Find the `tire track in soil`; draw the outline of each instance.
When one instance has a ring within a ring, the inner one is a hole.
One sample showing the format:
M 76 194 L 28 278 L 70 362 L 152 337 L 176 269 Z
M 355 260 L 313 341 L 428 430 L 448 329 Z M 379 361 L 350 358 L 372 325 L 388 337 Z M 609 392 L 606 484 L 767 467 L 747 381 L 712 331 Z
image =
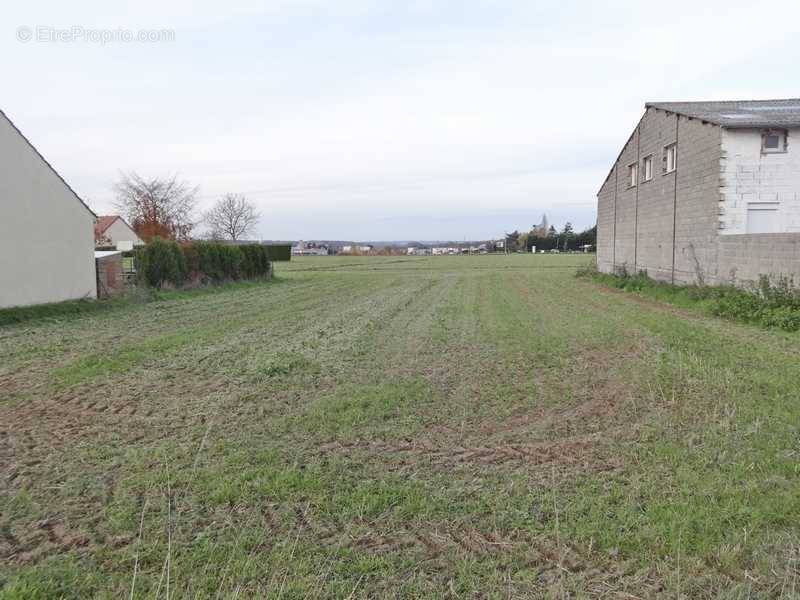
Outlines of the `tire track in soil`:
M 148 436 L 160 437 L 157 430 L 153 429 L 154 422 L 164 418 L 164 406 L 152 406 L 144 412 L 141 399 L 132 399 L 129 390 L 112 396 L 108 393 L 105 382 L 90 381 L 38 399 L 26 406 L 12 407 L 6 413 L 14 423 L 13 437 L 6 431 L 0 446 L 0 464 L 8 465 L 11 474 L 3 483 L 2 487 L 32 489 L 34 482 L 41 480 L 41 469 L 51 460 L 58 456 L 55 447 L 63 447 L 81 440 L 94 440 L 97 433 L 112 431 L 120 432 L 127 443 L 138 443 Z M 340 306 L 340 310 L 334 312 L 326 311 L 327 324 L 346 323 L 359 329 L 365 326 L 363 319 L 353 319 L 350 315 L 373 312 L 363 308 L 377 302 L 382 314 L 378 318 L 383 323 L 392 321 L 385 314 L 400 315 L 411 300 L 388 293 L 384 285 L 376 285 L 360 302 Z M 67 546 L 26 532 L 27 526 L 22 532 L 27 541 L 24 549 L 15 548 L 12 552 L 24 563 L 34 562 L 47 555 L 64 550 Z M 171 382 L 166 388 L 162 385 L 156 390 L 161 396 L 195 397 L 198 387 L 193 379 L 182 382 Z M 286 339 L 308 337 L 322 325 L 318 322 L 305 320 L 299 333 L 297 327 L 286 328 L 283 334 Z M 187 426 L 187 405 L 181 404 L 180 423 L 171 420 L 170 435 Z M 231 391 L 229 382 L 222 381 L 213 387 L 212 392 Z M 328 339 L 329 353 L 336 356 L 336 336 Z M 107 499 L 115 484 L 113 476 L 105 483 Z M 20 465 L 18 459 L 23 453 L 30 457 Z M 392 300 L 386 303 L 381 299 L 385 294 Z M 19 440 L 24 440 L 25 451 L 19 447 Z M 81 542 L 68 547 L 87 545 Z M 132 421 L 138 412 L 141 416 Z M 272 330 L 272 340 L 277 338 Z
M 556 541 L 545 535 L 533 535 L 524 531 L 481 530 L 469 524 L 423 522 L 386 530 L 386 525 L 378 521 L 359 520 L 346 524 L 321 524 L 309 505 L 284 506 L 282 512 L 291 518 L 284 526 L 278 526 L 274 511 L 278 504 L 268 506 L 268 534 L 291 539 L 297 535 L 332 552 L 347 549 L 372 555 L 401 555 L 407 559 L 414 557 L 412 570 L 416 570 L 428 577 L 447 577 L 458 569 L 458 562 L 465 557 L 518 562 L 517 568 L 535 569 L 537 589 L 563 582 L 565 576 L 582 581 L 584 586 L 608 594 L 611 590 L 631 587 L 640 591 L 648 590 L 651 597 L 657 597 L 664 588 L 659 575 L 651 569 L 644 572 L 633 562 L 619 562 L 614 555 L 602 554 L 568 541 Z M 406 570 L 395 577 L 400 580 L 407 578 L 410 572 Z
M 72 386 L 63 391 L 43 390 L 41 396 L 25 404 L 5 407 L 3 418 L 5 422 L 13 424 L 13 436 L 29 435 L 51 440 L 55 430 L 67 433 L 61 439 L 66 439 L 79 430 L 81 424 L 101 425 L 101 429 L 110 428 L 129 434 L 137 428 L 127 427 L 117 427 L 136 415 L 142 408 L 142 398 L 131 398 L 131 391 L 142 385 L 141 378 L 121 373 L 118 378 L 132 380 L 130 385 L 118 385 L 123 390 L 112 399 L 109 395 L 110 384 L 100 380 L 94 380 Z M 193 378 L 182 381 L 159 382 L 158 389 L 151 390 L 155 396 L 188 398 L 207 397 L 209 393 L 216 393 L 236 387 L 236 383 L 225 380 L 209 383 Z M 189 351 L 185 366 L 191 368 L 195 361 L 192 355 L 193 346 L 179 348 L 177 355 Z M 164 405 L 151 405 L 144 417 L 150 419 L 163 412 Z M 296 330 L 290 329 L 284 332 L 285 340 L 299 335 Z M 312 331 L 318 325 L 305 321 L 303 327 L 305 331 Z M 281 339 L 277 332 L 271 331 L 271 337 L 277 341 Z M 297 304 L 287 299 L 286 304 L 294 305 L 293 310 L 297 310 Z M 249 320 L 258 321 L 261 317 L 257 313 Z M 236 337 L 236 331 L 228 332 L 228 337 Z M 348 311 L 358 310 L 358 306 L 349 306 Z M 9 457 L 0 456 L 0 465 Z M 346 284 L 337 282 L 343 289 Z
M 409 441 L 405 443 L 395 443 L 380 441 L 332 441 L 318 447 L 319 455 L 336 454 L 350 456 L 360 453 L 365 453 L 383 461 L 404 463 L 410 458 L 420 462 L 442 466 L 450 466 L 461 463 L 473 463 L 483 465 L 503 465 L 507 463 L 537 467 L 553 465 L 560 468 L 580 467 L 582 472 L 596 472 L 616 470 L 623 466 L 621 458 L 607 452 L 598 445 L 598 439 L 589 438 L 576 439 L 520 445 L 480 446 L 441 446 L 425 440 Z

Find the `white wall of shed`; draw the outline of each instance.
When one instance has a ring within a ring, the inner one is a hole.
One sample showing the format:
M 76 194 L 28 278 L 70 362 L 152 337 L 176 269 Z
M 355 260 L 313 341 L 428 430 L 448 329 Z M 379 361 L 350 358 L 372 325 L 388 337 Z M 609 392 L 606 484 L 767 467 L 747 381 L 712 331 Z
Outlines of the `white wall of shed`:
M 54 302 L 85 297 L 94 298 L 96 294 L 94 251 L 94 217 L 56 173 L 50 168 L 4 116 L 0 114 L 0 308 Z

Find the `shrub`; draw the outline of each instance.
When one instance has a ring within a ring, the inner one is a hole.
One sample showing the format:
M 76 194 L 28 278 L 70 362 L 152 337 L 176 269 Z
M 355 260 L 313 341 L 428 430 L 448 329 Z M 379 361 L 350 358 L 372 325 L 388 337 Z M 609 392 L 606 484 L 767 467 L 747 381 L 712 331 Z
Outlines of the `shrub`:
M 607 286 L 635 292 L 675 304 L 696 306 L 708 311 L 715 316 L 791 331 L 800 331 L 800 289 L 795 287 L 791 278 L 780 277 L 776 281 L 763 275 L 757 284 L 747 288 L 740 288 L 732 286 L 711 286 L 705 285 L 677 286 L 654 281 L 644 273 L 630 275 L 624 270 L 615 275 L 587 271 L 579 272 L 580 276 L 590 277 Z
M 241 270 L 242 276 L 248 279 L 255 279 L 269 276 L 271 271 L 271 265 L 269 251 L 267 247 L 262 245 L 245 245 L 240 247 L 242 258 Z
M 202 278 L 199 263 L 199 257 L 196 244 L 192 243 L 185 243 L 180 246 L 183 253 L 187 271 L 187 280 L 192 283 L 197 281 Z
M 240 246 L 210 242 L 199 242 L 187 243 L 180 246 L 174 242 L 156 239 L 139 251 L 137 255 L 137 267 L 141 282 L 151 287 L 162 288 L 166 282 L 177 287 L 182 285 L 187 279 L 192 282 L 213 283 L 270 277 L 271 271 L 271 263 L 267 248 L 260 245 L 248 245 Z
M 800 309 L 800 290 L 794 286 L 793 279 L 781 276 L 774 281 L 766 276 L 762 275 L 759 280 L 756 290 L 759 295 L 767 306 L 774 308 L 783 307 L 790 307 L 794 309 Z
M 183 285 L 187 272 L 186 261 L 180 247 L 176 242 L 155 238 L 145 246 L 137 251 L 136 259 L 138 275 L 141 281 L 151 287 L 159 289 L 166 284 L 177 286 Z
M 268 258 L 271 262 L 284 261 L 290 261 L 291 257 L 291 245 L 277 245 L 268 245 L 262 246 L 267 249 Z
M 761 317 L 761 323 L 767 327 L 774 327 L 788 331 L 796 331 L 800 330 L 800 310 L 795 309 L 784 305 L 783 307 L 771 308 L 764 311 Z
M 210 242 L 197 242 L 192 245 L 197 255 L 197 272 L 203 280 L 207 282 L 218 283 L 228 281 L 234 281 L 242 278 L 241 270 L 244 257 L 241 248 L 237 246 Z

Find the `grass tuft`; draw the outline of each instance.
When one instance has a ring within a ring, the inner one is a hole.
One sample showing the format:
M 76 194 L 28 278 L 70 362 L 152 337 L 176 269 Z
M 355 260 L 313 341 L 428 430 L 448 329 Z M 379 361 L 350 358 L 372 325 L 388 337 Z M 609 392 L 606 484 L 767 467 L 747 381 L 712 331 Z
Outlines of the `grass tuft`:
M 770 278 L 762 275 L 758 283 L 743 287 L 699 285 L 679 286 L 653 280 L 644 273 L 630 274 L 624 271 L 618 274 L 599 273 L 595 268 L 583 268 L 576 273 L 580 277 L 588 277 L 604 285 L 682 307 L 697 309 L 710 314 L 732 320 L 792 332 L 800 330 L 800 289 L 795 286 L 790 278 Z

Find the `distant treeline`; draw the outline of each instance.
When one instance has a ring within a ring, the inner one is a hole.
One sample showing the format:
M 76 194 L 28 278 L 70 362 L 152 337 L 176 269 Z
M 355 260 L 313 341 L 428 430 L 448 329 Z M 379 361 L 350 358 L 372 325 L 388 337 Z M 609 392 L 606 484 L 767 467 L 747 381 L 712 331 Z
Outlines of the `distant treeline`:
M 561 231 L 557 231 L 552 225 L 545 230 L 541 227 L 535 227 L 528 232 L 515 231 L 507 235 L 506 242 L 510 251 L 524 250 L 529 252 L 533 246 L 537 251 L 548 250 L 572 251 L 579 250 L 588 245 L 593 251 L 596 247 L 596 226 L 576 233 L 571 223 L 567 222 Z

